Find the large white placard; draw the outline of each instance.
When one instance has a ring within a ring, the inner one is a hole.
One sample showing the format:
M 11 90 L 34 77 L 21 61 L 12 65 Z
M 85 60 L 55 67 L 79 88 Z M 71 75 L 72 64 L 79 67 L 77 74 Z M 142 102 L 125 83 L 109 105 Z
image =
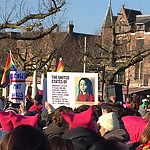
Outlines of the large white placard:
M 73 108 L 80 106 L 78 105 L 87 104 L 91 105 L 93 104 L 97 104 L 98 102 L 98 73 L 78 73 L 72 72 L 74 73 L 66 72 L 61 72 L 63 73 L 57 72 L 48 72 L 47 75 L 47 101 L 51 104 L 52 104 L 54 108 L 65 105 Z M 93 93 L 91 94 L 89 94 L 81 95 L 79 91 L 81 86 L 87 81 L 90 82 L 90 86 L 89 88 L 89 83 L 86 83 L 87 88 L 88 88 L 92 89 Z M 83 100 L 84 96 L 89 97 L 85 100 Z M 79 97 L 82 98 L 82 100 L 79 100 Z M 85 80 L 81 82 L 80 82 L 81 80 Z M 80 84 L 82 85 L 79 85 Z
M 9 100 L 12 101 L 14 103 L 20 103 L 20 102 L 25 100 L 25 85 L 26 87 L 25 83 L 26 75 L 25 71 L 10 71 L 10 85 Z

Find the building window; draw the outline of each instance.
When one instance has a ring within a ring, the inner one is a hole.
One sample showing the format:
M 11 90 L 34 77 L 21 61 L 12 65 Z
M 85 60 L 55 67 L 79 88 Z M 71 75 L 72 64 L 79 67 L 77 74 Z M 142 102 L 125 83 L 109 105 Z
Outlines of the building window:
M 137 39 L 136 42 L 136 48 L 138 51 L 139 52 L 143 50 L 144 48 L 144 38 L 139 38 L 141 39 Z
M 140 30 L 144 30 L 144 25 L 142 24 L 138 24 L 137 27 L 138 32 Z
M 137 80 L 141 80 L 142 78 L 142 73 L 143 67 L 142 62 L 139 62 L 135 64 L 135 79 Z
M 123 72 L 118 74 L 117 74 L 115 78 L 115 82 L 124 82 L 125 80 L 125 72 Z
M 121 20 L 120 21 L 120 33 L 124 33 L 125 31 L 125 21 Z

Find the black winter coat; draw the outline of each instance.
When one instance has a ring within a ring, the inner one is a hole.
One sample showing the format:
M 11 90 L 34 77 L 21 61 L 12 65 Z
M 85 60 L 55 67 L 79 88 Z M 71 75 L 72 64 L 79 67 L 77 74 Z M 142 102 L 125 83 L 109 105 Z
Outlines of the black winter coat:
M 60 127 L 59 127 L 54 123 L 52 122 L 47 128 L 42 131 L 46 134 L 47 138 L 51 138 L 52 136 L 59 135 L 61 136 L 64 132 L 64 129 Z
M 66 130 L 68 131 L 61 136 L 64 138 L 70 139 L 73 143 L 74 144 L 75 150 L 89 150 L 90 147 L 97 142 L 101 140 L 104 140 L 104 138 L 103 138 L 99 135 L 100 134 L 89 129 L 81 127 L 77 127 L 77 128 Z

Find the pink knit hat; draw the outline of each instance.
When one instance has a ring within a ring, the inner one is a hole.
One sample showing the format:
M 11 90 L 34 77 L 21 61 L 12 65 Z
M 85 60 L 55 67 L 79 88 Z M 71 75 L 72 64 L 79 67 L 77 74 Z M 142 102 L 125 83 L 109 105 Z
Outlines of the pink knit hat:
M 122 120 L 124 124 L 125 128 L 127 131 L 130 137 L 130 140 L 133 142 L 138 142 L 140 139 L 142 133 L 146 126 L 148 122 L 148 120 L 138 116 L 124 116 L 126 117 L 122 117 Z
M 37 127 L 37 123 L 39 119 L 39 113 L 34 116 L 23 116 L 19 114 L 16 114 L 12 112 L 10 112 L 11 121 L 12 121 L 14 128 L 15 128 L 20 125 L 30 125 L 34 127 Z
M 38 104 L 37 106 L 35 102 L 29 109 L 28 111 L 31 112 L 36 111 L 40 111 L 38 112 L 42 113 L 43 106 L 41 105 L 38 106 Z
M 24 116 L 17 114 L 13 113 L 15 112 L 10 111 L 8 112 L 0 111 L 0 123 L 2 127 L 2 130 L 5 131 L 9 132 L 13 129 L 20 125 L 30 125 L 36 127 L 37 127 L 37 123 L 39 118 L 39 114 L 37 114 L 34 116 Z
M 89 109 L 80 113 L 71 113 L 61 112 L 61 114 L 65 120 L 69 123 L 69 129 L 79 127 L 79 126 L 82 127 L 87 128 L 94 131 L 96 130 L 95 127 L 94 122 L 92 118 L 93 114 L 93 107 L 91 106 L 90 105 Z
M 0 123 L 2 127 L 2 129 L 1 130 L 9 132 L 13 129 L 13 125 L 11 121 L 10 114 L 9 116 L 10 112 L 8 112 L 0 111 Z

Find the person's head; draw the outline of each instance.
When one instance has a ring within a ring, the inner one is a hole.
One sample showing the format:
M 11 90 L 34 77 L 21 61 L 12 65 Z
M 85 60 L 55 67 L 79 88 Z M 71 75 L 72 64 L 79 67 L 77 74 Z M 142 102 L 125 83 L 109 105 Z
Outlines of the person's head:
M 102 113 L 102 114 L 106 114 L 107 113 L 112 112 L 112 109 L 110 104 L 109 103 L 105 103 L 101 105 Z
M 148 121 L 148 120 L 143 118 L 139 116 L 125 116 L 123 117 L 122 118 L 122 119 L 124 126 L 130 137 L 130 141 L 133 142 L 139 142 L 141 136 L 143 132 L 147 125 Z
M 132 108 L 136 110 L 140 109 L 139 108 L 139 104 L 138 101 L 134 100 L 133 100 L 130 105 L 130 108 Z
M 96 143 L 88 150 L 128 150 L 125 144 L 123 144 L 123 143 L 112 140 L 103 140 L 101 141 Z
M 100 105 L 93 105 L 93 109 L 94 113 L 93 112 L 94 119 L 96 122 L 96 124 L 99 118 L 102 114 L 102 110 Z
M 18 110 L 20 103 L 14 103 L 8 100 L 9 101 L 6 101 L 4 106 L 3 109 L 5 111 L 12 111 L 10 110 L 17 112 L 15 113 L 19 113 Z
M 81 78 L 79 81 L 78 85 L 79 93 L 89 93 L 93 95 L 93 88 L 91 80 L 87 78 Z
M 95 122 L 96 125 L 98 120 L 98 119 L 102 114 L 101 106 L 99 105 L 92 105 L 93 109 L 93 119 Z M 81 105 L 75 109 L 74 108 L 74 113 L 80 113 L 89 109 L 90 105 L 86 105 L 84 104 L 82 105 Z
M 125 115 L 125 109 L 122 104 L 118 103 L 112 103 L 111 106 L 112 112 L 115 112 L 116 115 L 119 120 Z
M 59 106 L 61 107 L 56 108 L 54 113 L 52 117 L 52 122 L 54 123 L 59 127 L 63 128 L 65 131 L 68 127 L 68 124 L 64 118 L 63 118 L 61 114 L 62 110 L 64 112 L 70 113 L 68 112 L 73 112 L 72 108 L 64 106 Z
M 48 140 L 42 131 L 29 125 L 20 125 L 7 134 L 2 140 L 0 144 L 0 149 L 3 150 L 32 150 L 30 149 L 39 150 L 50 150 L 50 146 Z
M 141 135 L 140 139 L 140 143 L 145 144 L 147 144 L 150 140 L 150 120 L 147 125 Z
M 62 138 L 62 136 L 56 135 L 58 136 L 53 136 L 47 140 L 49 140 L 51 150 L 74 150 L 74 146 L 71 140 L 69 139 Z
M 97 131 L 97 124 L 96 124 L 93 116 L 94 110 L 93 112 L 93 107 L 91 106 L 90 105 L 89 109 L 86 110 L 79 113 L 69 113 L 61 112 L 61 114 L 66 121 L 67 121 L 69 125 L 69 129 L 78 128 L 76 127 L 81 127 L 89 129 L 95 131 Z
M 136 110 L 132 108 L 128 107 L 124 109 L 125 113 L 124 111 L 124 116 L 141 116 L 140 113 Z
M 35 96 L 34 101 L 38 104 L 42 104 L 43 96 L 41 94 L 37 93 Z
M 102 136 L 103 136 L 108 132 L 114 131 L 115 130 L 120 129 L 120 126 L 119 121 L 115 113 L 114 112 L 110 112 L 110 113 L 105 114 L 99 117 L 98 122 L 97 122 L 100 126 L 100 130 L 99 131 L 101 135 Z
M 84 105 L 81 105 L 78 107 L 74 109 L 75 114 L 76 113 L 79 113 L 84 111 L 88 109 L 89 109 L 90 105 L 82 104 Z
M 146 112 L 146 114 L 142 117 L 149 120 L 150 120 L 150 111 Z

